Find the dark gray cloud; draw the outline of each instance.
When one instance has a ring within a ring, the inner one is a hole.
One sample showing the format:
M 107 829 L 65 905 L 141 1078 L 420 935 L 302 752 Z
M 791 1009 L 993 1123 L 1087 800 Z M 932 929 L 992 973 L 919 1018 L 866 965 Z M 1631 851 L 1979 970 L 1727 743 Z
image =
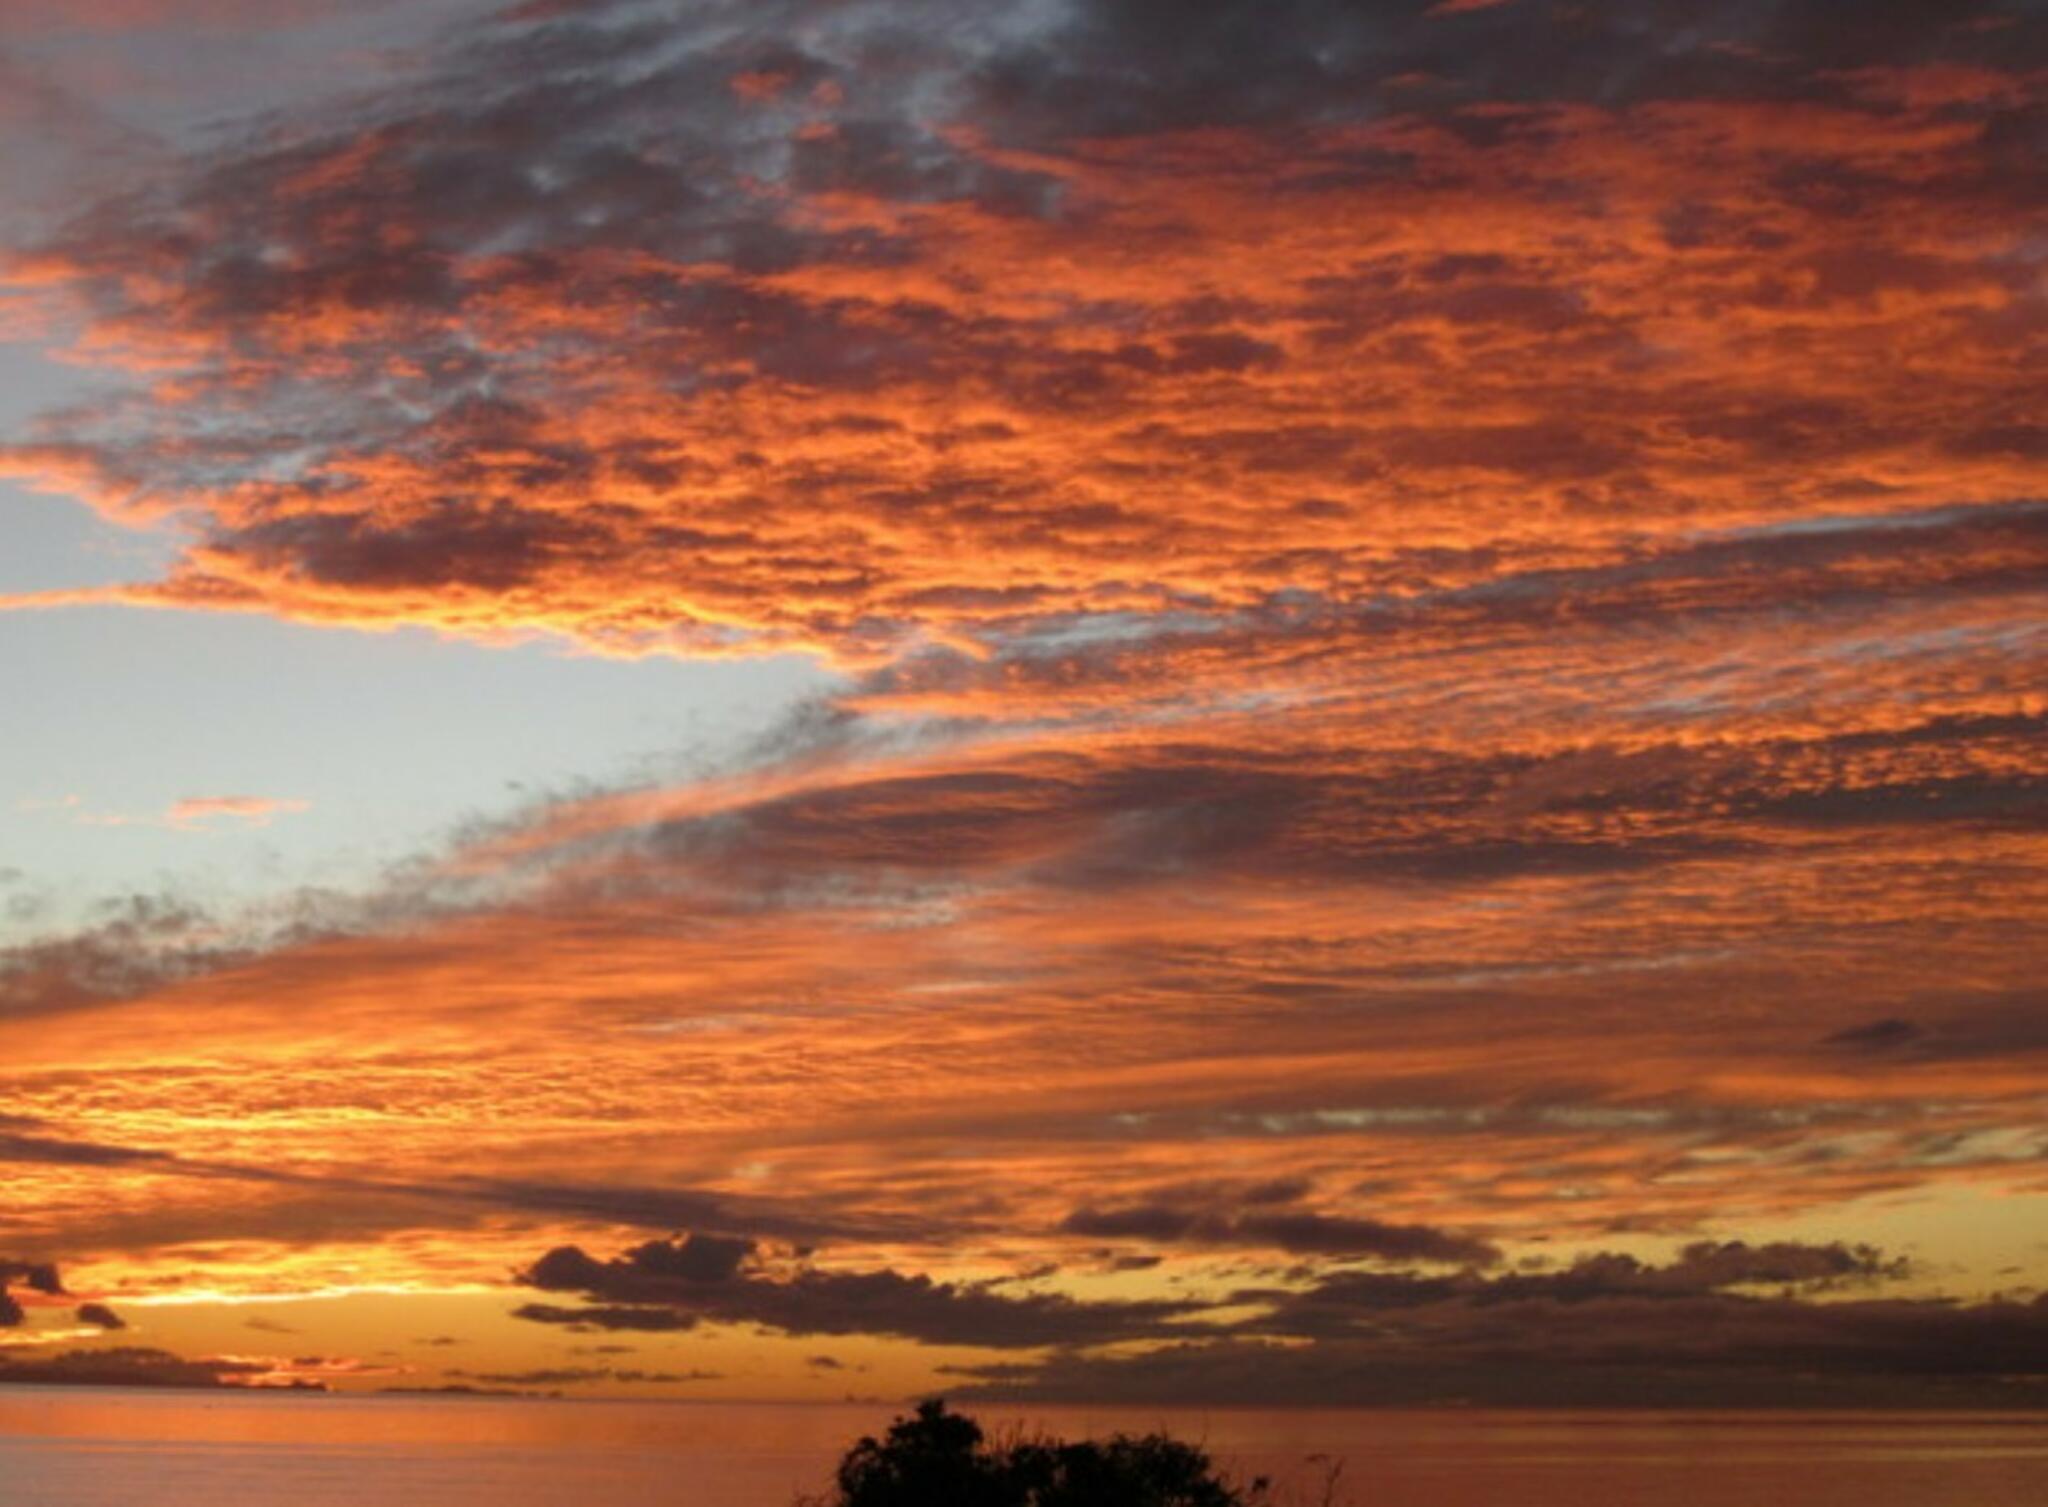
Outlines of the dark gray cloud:
M 66 1292 L 56 1266 L 51 1263 L 0 1258 L 0 1327 L 18 1326 L 25 1320 L 25 1313 L 21 1303 L 10 1294 L 9 1285 L 18 1281 L 31 1290 L 50 1296 L 62 1296 Z
M 57 1266 L 51 1262 L 0 1258 L 0 1327 L 18 1327 L 26 1321 L 27 1315 L 22 1303 L 9 1292 L 10 1284 L 18 1282 L 30 1290 L 50 1298 L 70 1297 Z M 125 1329 L 127 1325 L 109 1306 L 96 1300 L 77 1304 L 74 1313 L 77 1320 L 109 1331 Z
M 230 970 L 280 950 L 344 937 L 386 932 L 475 906 L 481 894 L 437 883 L 421 864 L 401 864 L 386 872 L 379 884 L 359 893 L 346 893 L 313 887 L 297 889 L 235 911 L 206 908 L 170 893 L 136 893 L 103 900 L 94 906 L 82 926 L 70 933 L 38 935 L 0 947 L 0 1018 L 24 1018 L 105 1004 Z
M 1520 1334 L 1503 1325 L 1490 1343 L 1472 1344 L 1453 1322 L 1432 1327 L 1425 1343 L 1352 1337 L 1284 1347 L 1248 1337 L 1171 1346 L 1123 1359 L 1064 1352 L 1037 1364 L 959 1368 L 983 1383 L 970 1394 L 1003 1401 L 1225 1405 L 1256 1397 L 1265 1406 L 1478 1406 L 1556 1408 L 2040 1408 L 2048 1404 L 2048 1379 L 2041 1362 L 2048 1318 L 2038 1304 L 1751 1305 L 1725 1297 L 1682 1306 L 1617 1303 L 1574 1311 L 1571 1348 L 1545 1352 L 1556 1332 L 1539 1319 Z
M 1439 1276 L 1346 1272 L 1324 1276 L 1305 1289 L 1239 1291 L 1228 1302 L 1270 1304 L 1265 1315 L 1236 1323 L 1227 1337 L 1115 1358 L 1064 1353 L 1033 1363 L 974 1369 L 991 1397 L 1212 1402 L 1253 1396 L 1272 1404 L 1571 1406 L 2039 1406 L 2048 1401 L 2048 1301 L 1909 1299 L 1843 1296 L 1841 1289 L 1903 1276 L 1903 1263 L 1866 1247 L 1732 1242 L 1698 1242 L 1661 1267 L 1618 1254 L 1591 1255 L 1558 1272 Z
M 700 1321 L 697 1314 L 664 1307 L 640 1307 L 605 1304 L 571 1307 L 557 1304 L 527 1303 L 514 1308 L 513 1316 L 534 1322 L 563 1326 L 577 1331 L 682 1332 L 695 1329 Z
M 40 1359 L 0 1358 L 0 1384 L 173 1387 L 178 1388 L 206 1388 L 238 1385 L 271 1369 L 267 1362 L 221 1358 L 189 1359 L 162 1350 L 142 1347 L 122 1347 L 75 1351 Z
M 51 1262 L 0 1258 L 0 1290 L 15 1280 L 37 1292 L 52 1296 L 63 1296 L 66 1291 L 58 1268 Z
M 1037 144 L 1205 127 L 1350 122 L 1414 110 L 1449 115 L 1476 102 L 1621 106 L 1653 99 L 1786 99 L 1843 96 L 1847 85 L 1827 76 L 1838 71 L 1939 61 L 1998 62 L 2002 43 L 2039 56 L 2029 0 L 1978 0 L 1934 9 L 1910 0 L 1845 13 L 1825 0 L 1793 0 L 1702 10 L 1678 0 L 1601 0 L 1562 8 L 1524 2 L 1451 13 L 1429 0 L 1205 0 L 1087 0 L 1064 8 L 1054 28 L 985 58 L 974 73 L 977 113 L 1012 139 Z
M 592 1307 L 528 1304 L 521 1317 L 590 1330 L 677 1330 L 705 1322 L 750 1323 L 792 1334 L 887 1335 L 931 1343 L 1048 1351 L 1044 1359 L 952 1368 L 991 1396 L 1048 1400 L 1399 1404 L 1734 1406 L 1955 1404 L 2037 1406 L 2048 1400 L 2048 1301 L 1875 1298 L 1856 1291 L 1909 1275 L 1906 1262 L 1867 1246 L 1703 1240 L 1659 1265 L 1616 1253 L 1592 1254 L 1556 1271 L 1450 1273 L 1327 1271 L 1302 1286 L 1220 1292 L 1205 1302 L 1085 1304 L 878 1272 L 736 1270 L 720 1278 L 678 1274 L 683 1242 L 655 1242 L 606 1261 L 569 1246 L 548 1253 L 523 1276 L 530 1285 L 591 1298 Z M 1195 1325 L 1206 1309 L 1232 1317 Z
M 723 1373 L 701 1369 L 681 1372 L 635 1368 L 596 1367 L 556 1367 L 497 1372 L 449 1370 L 447 1376 L 509 1386 L 545 1386 L 578 1385 L 596 1382 L 615 1382 L 633 1384 L 679 1384 L 723 1379 Z
M 1690 1243 L 1672 1261 L 1658 1266 L 1625 1254 L 1597 1253 L 1579 1258 L 1563 1270 L 1482 1275 L 1469 1270 L 1452 1275 L 1423 1277 L 1412 1273 L 1344 1272 L 1324 1276 L 1303 1291 L 1238 1292 L 1238 1299 L 1272 1301 L 1273 1312 L 1254 1326 L 1262 1332 L 1331 1337 L 1382 1324 L 1386 1314 L 1433 1311 L 1450 1304 L 1462 1311 L 1542 1304 L 1556 1308 L 1606 1302 L 1687 1301 L 1726 1296 L 1733 1290 L 1769 1288 L 1806 1297 L 1905 1277 L 1910 1263 L 1865 1245 L 1725 1242 Z
M 1232 1213 L 1162 1204 L 1140 1204 L 1115 1207 L 1076 1209 L 1060 1225 L 1064 1233 L 1108 1239 L 1137 1239 L 1154 1243 L 1268 1248 L 1298 1254 L 1368 1257 L 1397 1262 L 1422 1261 L 1462 1265 L 1489 1265 L 1500 1260 L 1500 1251 L 1488 1241 L 1422 1226 L 1394 1224 L 1368 1219 L 1331 1216 L 1304 1211 Z
M 753 1241 L 694 1232 L 677 1240 L 656 1240 L 628 1250 L 612 1262 L 600 1262 L 576 1246 L 559 1247 L 547 1253 L 524 1273 L 521 1279 L 529 1285 L 548 1291 L 595 1291 L 623 1280 L 626 1275 L 645 1277 L 656 1283 L 715 1283 L 730 1280 L 755 1250 Z
M 522 1282 L 545 1291 L 574 1293 L 592 1300 L 591 1308 L 529 1303 L 515 1312 L 528 1320 L 601 1329 L 681 1329 L 703 1322 L 752 1324 L 794 1335 L 884 1335 L 929 1344 L 1017 1348 L 1097 1344 L 1174 1332 L 1173 1322 L 1198 1307 L 1187 1301 L 1084 1302 L 1054 1294 L 1003 1295 L 988 1284 L 945 1282 L 886 1269 L 846 1273 L 805 1267 L 785 1274 L 730 1268 L 722 1275 L 707 1277 L 705 1265 L 688 1254 L 689 1241 L 655 1241 L 603 1261 L 574 1246 L 554 1248 L 521 1274 Z
M 75 1315 L 79 1322 L 93 1325 L 104 1330 L 121 1330 L 128 1327 L 115 1311 L 103 1303 L 89 1302 L 78 1305 Z
M 39 939 L 0 949 L 0 1018 L 31 1015 L 121 998 L 231 965 L 251 955 L 248 949 L 223 946 L 214 938 L 208 917 L 187 906 L 153 897 L 136 896 L 103 908 L 113 912 L 93 927 L 70 935 Z

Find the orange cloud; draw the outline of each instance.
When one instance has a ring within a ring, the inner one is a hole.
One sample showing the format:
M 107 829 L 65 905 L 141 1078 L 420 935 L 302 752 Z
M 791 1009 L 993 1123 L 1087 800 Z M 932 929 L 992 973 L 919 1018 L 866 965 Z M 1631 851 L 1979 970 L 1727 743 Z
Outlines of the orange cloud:
M 212 819 L 230 818 L 251 826 L 268 826 L 278 815 L 298 813 L 310 809 L 310 804 L 304 800 L 249 796 L 182 798 L 167 809 L 164 819 L 171 826 L 186 830 L 200 830 Z
M 1937 93 L 1838 89 L 1825 68 L 1797 80 L 1806 97 L 1467 102 L 1277 133 L 1256 120 L 1110 134 L 1054 136 L 991 102 L 933 126 L 895 119 L 875 97 L 829 107 L 873 136 L 779 140 L 773 175 L 751 167 L 759 127 L 732 113 L 678 120 L 727 151 L 664 218 L 619 184 L 551 166 L 545 141 L 499 142 L 453 108 L 261 152 L 52 240 L 24 264 L 69 281 L 83 316 L 83 354 L 155 376 L 154 404 L 82 413 L 7 463 L 128 517 L 180 510 L 204 526 L 169 580 L 132 587 L 130 598 L 362 626 L 420 622 L 465 635 L 562 633 L 611 652 L 811 649 L 856 665 L 928 641 L 987 647 L 1075 617 L 1205 615 L 1628 561 L 1722 530 L 2008 502 L 2038 493 L 2041 446 L 2023 411 L 2033 279 L 1998 141 L 2018 76 L 1954 63 Z M 435 184 L 504 150 L 530 154 L 527 178 L 456 214 Z M 337 420 L 313 436 L 281 417 L 316 392 Z M 264 202 L 263 245 L 237 246 L 229 209 Z M 571 131 L 595 140 L 638 129 L 596 107 Z M 881 137 L 927 154 L 901 182 Z M 813 58 L 758 76 L 827 78 Z M 167 227 L 189 221 L 230 237 L 180 241 Z

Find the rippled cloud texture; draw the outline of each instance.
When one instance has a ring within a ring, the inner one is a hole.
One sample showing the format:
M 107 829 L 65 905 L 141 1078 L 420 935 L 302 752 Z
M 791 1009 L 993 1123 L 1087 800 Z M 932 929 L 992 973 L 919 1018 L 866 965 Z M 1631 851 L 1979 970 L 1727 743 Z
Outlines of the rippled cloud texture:
M 247 1300 L 344 1289 L 495 1290 L 524 1373 L 632 1386 L 646 1367 L 555 1363 L 565 1340 L 625 1333 L 693 1383 L 706 1334 L 862 1341 L 910 1377 L 1026 1395 L 1260 1401 L 2040 1401 L 2048 1345 L 2044 893 L 2043 76 L 2048 22 L 2034 3 L 1285 3 L 538 0 L 466 18 L 381 83 L 222 127 L 23 236 L 0 266 L 1 316 L 103 379 L 0 449 L 0 473 L 184 541 L 161 578 L 0 598 L 13 611 L 108 603 L 566 645 L 599 656 L 813 654 L 839 679 L 743 760 L 699 778 L 575 792 L 469 828 L 368 894 L 293 893 L 237 916 L 138 894 L 88 932 L 27 937 L 0 959 L 7 1034 L 0 1250 L 69 1262 L 118 1298 Z M 293 803 L 214 800 L 185 814 L 264 821 Z M 147 1375 L 197 1363 L 123 1348 Z

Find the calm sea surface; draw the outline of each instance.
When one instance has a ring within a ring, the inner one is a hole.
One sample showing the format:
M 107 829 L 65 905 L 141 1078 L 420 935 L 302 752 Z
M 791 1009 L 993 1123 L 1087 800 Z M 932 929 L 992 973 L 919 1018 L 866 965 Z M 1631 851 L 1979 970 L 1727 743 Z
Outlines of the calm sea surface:
M 797 1491 L 819 1489 L 844 1443 L 886 1424 L 892 1410 L 881 1407 L 318 1397 L 0 1388 L 0 1503 L 7 1507 L 234 1507 L 250 1504 L 363 1507 L 784 1507 Z M 1359 1507 L 1600 1507 L 2039 1507 L 2048 1501 L 2048 1417 L 1424 1412 L 1129 1411 L 1101 1409 L 986 1410 L 977 1412 L 988 1423 L 1026 1422 L 1070 1435 L 1161 1427 L 1203 1444 L 1242 1474 L 1270 1473 L 1310 1504 L 1320 1496 L 1321 1455 L 1347 1462 L 1339 1499 Z

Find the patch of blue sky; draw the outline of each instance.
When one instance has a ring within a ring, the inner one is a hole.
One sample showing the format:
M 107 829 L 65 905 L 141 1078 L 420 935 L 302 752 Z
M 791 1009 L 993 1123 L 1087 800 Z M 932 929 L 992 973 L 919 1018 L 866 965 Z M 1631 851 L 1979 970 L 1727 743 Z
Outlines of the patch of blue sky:
M 0 864 L 42 899 L 17 917 L 14 931 L 62 929 L 109 896 L 159 893 L 208 905 L 236 905 L 306 883 L 352 889 L 375 883 L 385 867 L 434 848 L 461 822 L 497 816 L 555 794 L 682 777 L 692 769 L 732 759 L 831 681 L 813 660 L 789 657 L 752 661 L 616 660 L 582 656 L 542 642 L 490 648 L 413 630 L 374 634 L 300 626 L 256 616 L 94 607 L 0 614 Z M 236 798 L 289 803 L 264 820 L 223 813 L 180 824 L 170 818 L 179 802 Z

